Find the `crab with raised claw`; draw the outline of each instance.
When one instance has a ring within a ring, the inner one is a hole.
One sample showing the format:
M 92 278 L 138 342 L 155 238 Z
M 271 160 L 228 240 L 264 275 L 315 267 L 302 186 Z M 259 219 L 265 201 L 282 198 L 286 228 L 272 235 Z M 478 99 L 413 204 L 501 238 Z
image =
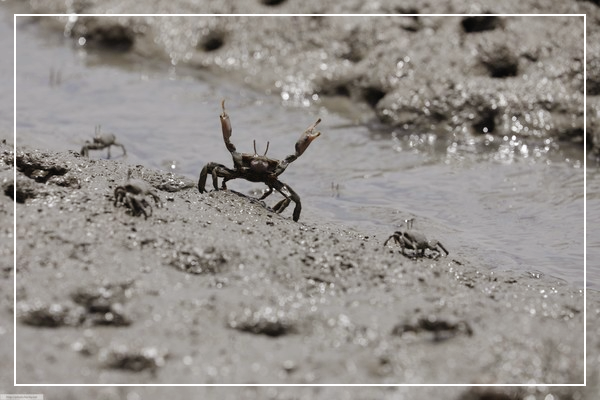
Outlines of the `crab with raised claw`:
M 227 189 L 226 182 L 233 179 L 242 178 L 252 182 L 264 182 L 268 188 L 259 200 L 263 200 L 272 193 L 274 188 L 285 197 L 272 208 L 275 212 L 282 213 L 292 200 L 296 204 L 293 213 L 293 220 L 298 221 L 301 210 L 300 197 L 290 186 L 282 182 L 278 178 L 290 164 L 303 154 L 313 140 L 319 136 L 321 132 L 315 132 L 316 126 L 321 122 L 320 118 L 305 131 L 296 142 L 294 154 L 289 155 L 281 161 L 266 156 L 269 146 L 268 141 L 265 153 L 259 156 L 256 151 L 256 141 L 254 141 L 254 153 L 239 153 L 231 141 L 232 128 L 229 117 L 225 110 L 225 100 L 221 102 L 222 112 L 220 119 L 224 142 L 233 159 L 234 169 L 229 168 L 221 164 L 210 162 L 204 166 L 201 171 L 198 183 L 198 188 L 201 193 L 205 192 L 206 176 L 211 175 L 215 190 L 219 190 L 217 178 L 222 177 L 221 189 Z
M 100 133 L 101 128 L 99 124 L 95 129 L 95 136 L 92 142 L 86 141 L 80 152 L 81 155 L 87 157 L 89 156 L 89 150 L 100 150 L 108 147 L 108 153 L 107 157 L 110 158 L 110 146 L 116 146 L 121 147 L 124 156 L 126 155 L 126 151 L 124 145 L 116 141 L 116 136 L 111 133 Z
M 147 195 L 151 196 L 158 207 L 162 207 L 162 203 L 159 197 L 151 186 L 145 181 L 138 179 L 131 179 L 131 169 L 129 169 L 127 180 L 124 184 L 116 187 L 114 191 L 114 206 L 117 206 L 118 203 L 122 203 L 130 208 L 131 212 L 135 216 L 142 214 L 144 215 L 145 219 L 152 215 L 152 207 L 146 198 Z
M 406 255 L 405 250 L 407 248 L 413 250 L 415 257 L 425 257 L 425 250 L 429 249 L 429 250 L 438 252 L 438 258 L 442 251 L 445 252 L 447 257 L 449 253 L 443 245 L 437 240 L 433 239 L 429 240 L 424 234 L 411 230 L 414 219 L 405 220 L 408 229 L 405 231 L 400 230 L 393 233 L 384 243 L 384 247 L 387 246 L 388 242 L 393 239 L 395 243 L 401 246 L 403 255 Z

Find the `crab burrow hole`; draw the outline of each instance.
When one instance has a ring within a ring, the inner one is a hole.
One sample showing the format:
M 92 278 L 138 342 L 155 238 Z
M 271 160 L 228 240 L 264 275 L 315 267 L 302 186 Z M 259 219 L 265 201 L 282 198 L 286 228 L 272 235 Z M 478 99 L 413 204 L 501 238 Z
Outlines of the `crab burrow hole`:
M 201 50 L 207 52 L 212 52 L 217 50 L 223 47 L 225 43 L 226 33 L 219 31 L 212 31 L 200 39 L 197 47 Z

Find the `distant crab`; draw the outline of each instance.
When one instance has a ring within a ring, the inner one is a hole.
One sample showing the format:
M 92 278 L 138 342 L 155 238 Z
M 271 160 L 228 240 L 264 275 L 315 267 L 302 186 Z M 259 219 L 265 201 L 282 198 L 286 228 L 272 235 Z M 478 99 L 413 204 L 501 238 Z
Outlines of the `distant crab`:
M 221 189 L 226 189 L 226 182 L 233 179 L 242 178 L 252 182 L 263 182 L 269 187 L 259 200 L 264 199 L 272 193 L 274 188 L 285 197 L 273 207 L 274 212 L 281 213 L 289 204 L 291 200 L 296 204 L 293 212 L 293 220 L 298 221 L 301 210 L 300 198 L 290 186 L 278 180 L 278 176 L 282 174 L 290 164 L 303 154 L 313 140 L 319 136 L 321 132 L 315 132 L 315 128 L 321 122 L 320 118 L 304 132 L 296 143 L 294 154 L 289 155 L 282 161 L 266 157 L 269 146 L 268 142 L 264 155 L 258 155 L 256 151 L 256 144 L 254 140 L 254 154 L 237 152 L 235 147 L 231 142 L 232 127 L 228 115 L 225 110 L 225 100 L 221 104 L 223 112 L 220 116 L 223 137 L 226 146 L 232 156 L 234 165 L 232 169 L 218 163 L 208 162 L 201 171 L 198 183 L 198 188 L 201 193 L 205 192 L 205 185 L 208 174 L 212 175 L 214 189 L 218 191 L 218 177 L 223 178 Z
M 95 130 L 95 136 L 92 141 L 94 142 L 86 141 L 80 152 L 81 155 L 87 157 L 89 156 L 89 150 L 100 150 L 108 147 L 108 153 L 107 157 L 110 158 L 110 146 L 116 146 L 121 147 L 124 156 L 126 155 L 126 151 L 124 145 L 116 141 L 116 136 L 111 133 L 100 133 L 101 127 L 98 125 Z
M 402 250 L 402 254 L 406 255 L 405 250 L 406 248 L 414 250 L 414 255 L 418 257 L 424 257 L 427 249 L 438 252 L 438 256 L 441 255 L 441 250 L 446 253 L 446 257 L 449 253 L 443 245 L 439 241 L 434 239 L 430 240 L 422 233 L 411 230 L 414 219 L 405 220 L 408 229 L 405 231 L 400 230 L 393 233 L 384 243 L 384 248 L 390 240 L 394 239 L 395 243 L 401 246 Z
M 151 196 L 154 200 L 157 207 L 161 207 L 162 203 L 159 197 L 154 190 L 151 185 L 144 181 L 139 179 L 131 179 L 131 169 L 129 168 L 127 180 L 124 184 L 116 187 L 114 191 L 114 206 L 117 206 L 118 203 L 122 203 L 131 209 L 132 214 L 135 216 L 142 214 L 144 215 L 145 219 L 152 215 L 152 207 L 146 198 L 147 195 Z

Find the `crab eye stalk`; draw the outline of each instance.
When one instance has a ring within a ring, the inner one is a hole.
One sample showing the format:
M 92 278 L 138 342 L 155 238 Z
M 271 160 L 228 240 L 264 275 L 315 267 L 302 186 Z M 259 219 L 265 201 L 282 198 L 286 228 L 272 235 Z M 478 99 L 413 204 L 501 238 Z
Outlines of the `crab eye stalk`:
M 320 136 L 321 132 L 316 132 L 314 131 L 316 127 L 321 121 L 320 117 L 316 122 L 307 129 L 301 136 L 297 142 L 295 147 L 296 151 L 296 156 L 298 157 L 303 154 L 313 140 Z
M 258 155 L 256 148 L 256 142 L 257 141 L 253 140 L 254 154 L 255 156 Z M 266 149 L 263 155 L 263 156 L 267 156 L 266 155 L 268 151 L 270 142 L 268 140 L 267 142 Z

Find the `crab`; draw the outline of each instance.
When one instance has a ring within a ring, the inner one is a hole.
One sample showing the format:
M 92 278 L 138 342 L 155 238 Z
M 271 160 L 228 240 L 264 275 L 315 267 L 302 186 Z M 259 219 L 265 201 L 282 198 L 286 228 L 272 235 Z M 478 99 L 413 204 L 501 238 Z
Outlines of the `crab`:
M 132 214 L 135 216 L 142 214 L 144 215 L 145 219 L 152 215 L 152 207 L 145 196 L 150 195 L 153 199 L 158 207 L 162 207 L 162 203 L 159 197 L 151 186 L 145 181 L 138 179 L 131 179 L 131 169 L 129 168 L 127 180 L 124 184 L 116 187 L 114 191 L 114 206 L 118 206 L 118 203 L 122 203 L 131 209 Z
M 231 141 L 232 128 L 229 117 L 225 110 L 225 100 L 221 102 L 222 112 L 220 119 L 224 142 L 233 159 L 234 169 L 229 168 L 221 164 L 210 162 L 203 167 L 199 176 L 198 187 L 200 193 L 204 193 L 207 176 L 211 174 L 214 188 L 219 191 L 218 178 L 223 178 L 221 188 L 225 191 L 227 181 L 238 178 L 242 178 L 252 182 L 261 182 L 266 184 L 268 188 L 258 200 L 263 200 L 272 193 L 274 188 L 285 197 L 272 208 L 275 212 L 282 213 L 292 200 L 295 204 L 293 215 L 293 220 L 298 221 L 301 211 L 301 201 L 297 193 L 288 185 L 282 182 L 278 178 L 290 164 L 303 154 L 313 140 L 319 136 L 321 132 L 315 132 L 316 126 L 321 122 L 320 118 L 305 130 L 296 143 L 294 154 L 289 155 L 280 161 L 266 156 L 269 148 L 269 141 L 263 156 L 256 153 L 256 141 L 254 141 L 254 153 L 239 153 Z
M 393 239 L 395 243 L 401 246 L 403 255 L 406 255 L 405 250 L 407 248 L 415 251 L 414 252 L 415 256 L 420 257 L 424 257 L 427 249 L 438 252 L 438 256 L 441 255 L 441 251 L 445 252 L 447 257 L 449 253 L 443 245 L 437 240 L 433 239 L 429 240 L 424 234 L 417 232 L 411 230 L 414 219 L 410 219 L 405 221 L 407 227 L 406 231 L 399 230 L 394 232 L 384 243 L 384 247 L 387 246 L 388 242 Z
M 126 151 L 124 145 L 116 141 L 116 136 L 111 133 L 104 133 L 104 134 L 100 132 L 101 128 L 99 124 L 95 129 L 95 136 L 92 141 L 94 142 L 86 141 L 80 152 L 81 155 L 87 157 L 89 156 L 89 150 L 100 150 L 108 147 L 108 158 L 110 158 L 110 146 L 116 146 L 121 147 L 124 156 L 126 155 Z

